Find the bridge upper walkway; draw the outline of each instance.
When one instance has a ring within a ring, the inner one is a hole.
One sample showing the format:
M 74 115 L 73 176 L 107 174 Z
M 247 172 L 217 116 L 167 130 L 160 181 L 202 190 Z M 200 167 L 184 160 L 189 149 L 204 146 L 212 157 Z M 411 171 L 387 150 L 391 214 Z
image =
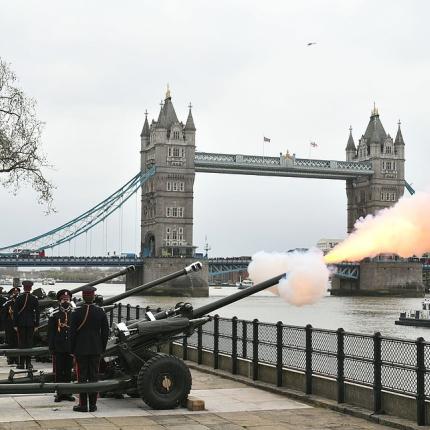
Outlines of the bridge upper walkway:
M 242 174 L 266 176 L 303 177 L 323 179 L 334 179 L 343 180 L 355 178 L 361 176 L 370 176 L 374 173 L 370 162 L 356 162 L 329 160 L 303 159 L 292 156 L 282 154 L 278 157 L 268 157 L 253 155 L 231 154 L 195 152 L 195 168 L 196 172 L 218 173 Z

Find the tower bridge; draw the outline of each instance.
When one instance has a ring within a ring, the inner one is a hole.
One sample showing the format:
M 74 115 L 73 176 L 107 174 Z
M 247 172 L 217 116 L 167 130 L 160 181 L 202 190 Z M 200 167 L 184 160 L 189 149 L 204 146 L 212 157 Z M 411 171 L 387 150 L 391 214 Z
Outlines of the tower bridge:
M 405 146 L 399 121 L 395 139 L 385 132 L 377 108 L 373 108 L 367 128 L 355 145 L 351 127 L 345 149 L 345 160 L 322 160 L 298 158 L 293 154 L 281 154 L 277 157 L 255 155 L 196 152 L 196 129 L 190 104 L 185 124 L 178 119 L 168 90 L 157 119 L 149 122 L 147 112 L 141 133 L 140 157 L 141 165 L 140 172 L 128 183 L 98 205 L 59 228 L 20 243 L 0 248 L 0 252 L 12 252 L 13 248 L 47 249 L 72 240 L 88 231 L 116 210 L 136 191 L 141 190 L 141 208 L 140 257 L 137 265 L 139 269 L 129 285 L 147 282 L 161 274 L 181 268 L 194 258 L 195 250 L 193 235 L 193 190 L 195 173 L 233 174 L 342 180 L 346 181 L 347 209 L 347 231 L 352 231 L 355 221 L 359 218 L 391 206 L 404 194 L 405 186 L 411 194 L 414 190 L 406 183 L 404 175 Z M 235 269 L 233 264 L 223 267 L 222 262 L 213 262 L 206 266 L 203 276 L 176 282 L 172 287 L 175 292 L 180 290 L 195 295 L 207 295 L 207 274 Z M 96 265 L 108 265 L 114 262 L 112 258 L 98 260 L 94 258 L 86 263 Z M 357 277 L 356 272 L 340 268 L 344 278 Z M 78 265 L 76 260 L 70 259 L 63 265 Z M 7 263 L 3 258 L 0 265 Z

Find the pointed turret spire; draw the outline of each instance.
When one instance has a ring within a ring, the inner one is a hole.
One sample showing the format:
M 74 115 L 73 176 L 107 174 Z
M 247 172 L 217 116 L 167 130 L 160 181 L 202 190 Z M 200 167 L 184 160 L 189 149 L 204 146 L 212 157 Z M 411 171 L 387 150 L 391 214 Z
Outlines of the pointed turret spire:
M 171 95 L 170 91 L 169 86 L 167 88 L 165 101 L 161 103 L 161 108 L 159 116 L 157 123 L 157 128 L 162 128 L 169 129 L 175 123 L 179 123 L 171 99 Z
M 191 110 L 192 108 L 191 102 L 188 107 L 189 107 L 189 112 L 187 120 L 185 126 L 184 130 L 192 131 L 196 131 L 196 130 L 192 114 Z
M 372 109 L 369 123 L 363 137 L 367 139 L 369 143 L 370 142 L 383 142 L 387 136 L 379 116 L 379 112 L 374 102 L 373 110 Z
M 398 128 L 395 140 L 395 145 L 404 145 L 404 142 L 401 130 L 401 123 L 399 119 L 398 124 Z
M 145 119 L 142 131 L 140 135 L 142 137 L 148 137 L 150 136 L 150 132 L 149 125 L 147 117 L 148 113 L 149 112 L 145 111 Z
M 347 151 L 350 150 L 356 151 L 356 147 L 353 139 L 352 132 L 352 127 L 350 126 L 349 130 L 350 132 L 349 137 L 347 143 L 346 149 Z

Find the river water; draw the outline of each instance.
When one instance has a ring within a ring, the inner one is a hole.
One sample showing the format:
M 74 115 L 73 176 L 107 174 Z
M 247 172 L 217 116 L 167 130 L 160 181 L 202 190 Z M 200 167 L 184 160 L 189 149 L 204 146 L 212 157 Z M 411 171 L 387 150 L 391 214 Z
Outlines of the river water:
M 314 328 L 335 329 L 341 327 L 346 331 L 371 334 L 379 330 L 383 336 L 389 336 L 413 339 L 421 336 L 430 341 L 430 328 L 401 326 L 396 326 L 394 322 L 402 310 L 417 309 L 421 308 L 421 299 L 413 298 L 342 297 L 325 296 L 318 303 L 301 307 L 292 306 L 270 292 L 263 291 L 220 309 L 216 312 L 221 316 L 230 318 L 236 316 L 240 319 L 252 320 L 256 318 L 263 322 L 274 323 L 281 320 L 284 324 L 303 326 L 310 323 Z M 198 307 L 238 291 L 236 287 L 210 287 L 209 298 L 158 297 L 146 296 L 138 296 L 125 299 L 122 303 L 126 304 L 166 308 L 172 306 L 180 301 L 187 301 Z M 100 284 L 97 292 L 107 297 L 124 292 L 125 284 Z M 41 286 L 45 291 L 52 290 L 57 291 L 63 288 L 76 288 L 80 284 L 70 283 L 59 283 L 54 286 L 43 286 L 35 284 L 34 288 Z

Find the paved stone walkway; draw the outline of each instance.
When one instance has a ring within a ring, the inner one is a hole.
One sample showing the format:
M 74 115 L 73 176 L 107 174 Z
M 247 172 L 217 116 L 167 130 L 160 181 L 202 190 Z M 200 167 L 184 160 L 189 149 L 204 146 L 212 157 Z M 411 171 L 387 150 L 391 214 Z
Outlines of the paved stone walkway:
M 149 408 L 139 399 L 100 399 L 98 403 L 99 410 L 94 413 L 76 413 L 72 411 L 73 402 L 53 403 L 53 395 L 18 395 L 10 396 L 0 395 L 0 429 L 16 429 L 101 430 L 105 429 L 110 430 L 160 430 L 164 429 L 179 430 L 288 430 L 335 429 L 350 430 L 363 429 L 367 430 L 388 429 L 388 427 L 374 424 L 364 420 L 324 409 L 311 407 L 280 395 L 271 393 L 216 376 L 208 374 L 192 369 L 193 381 L 192 396 L 205 401 L 206 412 L 192 412 L 182 408 L 166 411 L 155 411 Z M 0 379 L 9 369 L 0 357 Z

